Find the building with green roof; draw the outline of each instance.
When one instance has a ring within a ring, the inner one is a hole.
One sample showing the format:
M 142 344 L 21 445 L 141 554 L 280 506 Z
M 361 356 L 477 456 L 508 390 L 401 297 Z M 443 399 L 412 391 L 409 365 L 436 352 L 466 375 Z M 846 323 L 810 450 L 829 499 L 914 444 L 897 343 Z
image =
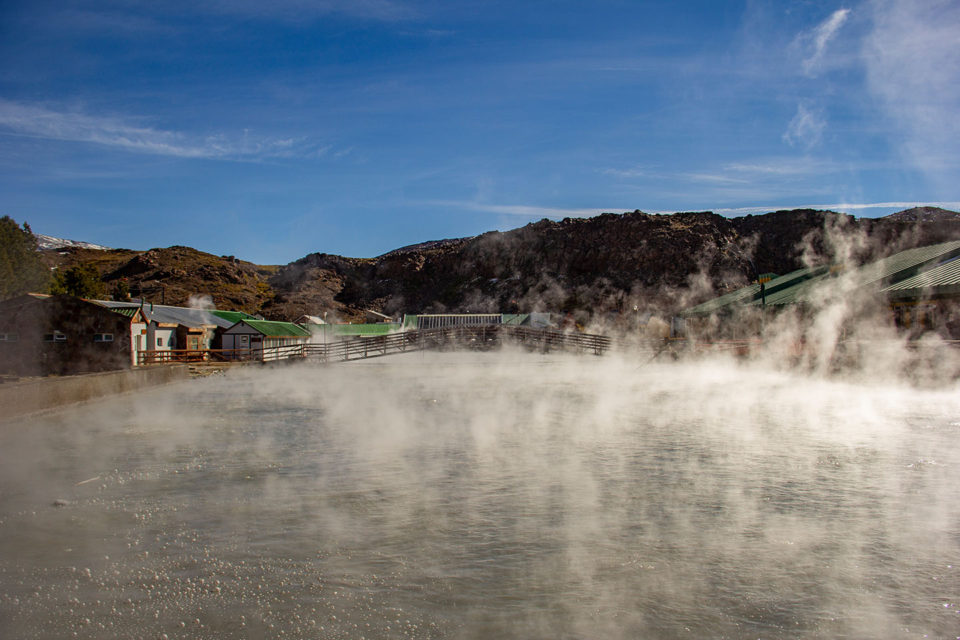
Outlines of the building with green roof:
M 960 240 L 909 249 L 861 266 L 836 265 L 803 269 L 772 279 L 761 293 L 761 286 L 756 283 L 686 309 L 678 315 L 691 328 L 696 328 L 699 323 L 715 328 L 736 313 L 751 309 L 756 311 L 773 312 L 787 307 L 814 308 L 831 300 L 856 296 L 872 297 L 889 306 L 898 325 L 907 328 L 914 328 L 919 319 L 925 328 L 933 328 L 941 324 L 940 320 L 957 315 L 956 309 L 960 294 Z M 960 316 L 956 322 L 960 330 Z
M 234 323 L 247 319 L 252 320 L 261 319 L 255 316 L 240 311 L 218 310 L 212 310 L 209 312 L 218 317 L 231 322 Z
M 290 322 L 242 319 L 223 332 L 223 348 L 227 355 L 231 354 L 240 359 L 277 359 L 282 350 L 304 345 L 310 342 L 311 334 L 309 330 L 297 324 Z
M 681 318 L 688 318 L 707 317 L 719 314 L 733 312 L 747 304 L 758 303 L 762 305 L 770 304 L 771 299 L 784 290 L 788 290 L 802 283 L 820 276 L 827 271 L 826 267 L 799 269 L 782 276 L 774 274 L 763 274 L 770 279 L 762 283 L 755 282 L 719 297 L 711 299 L 683 311 L 679 314 Z
M 921 332 L 925 330 L 937 330 L 946 337 L 960 339 L 960 255 L 952 255 L 936 263 L 928 263 L 918 270 L 911 276 L 887 285 L 882 290 L 888 301 L 894 316 L 895 323 L 900 327 L 911 332 Z
M 766 304 L 774 307 L 793 304 L 814 305 L 831 294 L 844 295 L 859 293 L 878 295 L 898 291 L 899 300 L 919 300 L 929 296 L 922 288 L 923 279 L 918 276 L 942 264 L 955 261 L 960 255 L 960 241 L 953 241 L 906 250 L 860 267 L 848 268 L 844 265 L 835 265 L 827 269 L 822 267 L 819 273 L 809 279 L 784 288 L 767 296 Z M 948 270 L 933 278 L 945 277 Z M 904 287 L 900 283 L 911 283 Z M 756 299 L 750 304 L 757 304 Z
M 960 297 L 960 257 L 954 257 L 947 262 L 931 267 L 897 283 L 889 285 L 882 290 L 890 300 L 894 301 L 928 299 L 937 299 L 951 297 Z
M 300 325 L 311 333 L 314 342 L 326 343 L 349 338 L 382 336 L 401 331 L 401 323 L 395 322 L 393 323 L 367 323 L 345 324 L 327 324 L 305 323 Z

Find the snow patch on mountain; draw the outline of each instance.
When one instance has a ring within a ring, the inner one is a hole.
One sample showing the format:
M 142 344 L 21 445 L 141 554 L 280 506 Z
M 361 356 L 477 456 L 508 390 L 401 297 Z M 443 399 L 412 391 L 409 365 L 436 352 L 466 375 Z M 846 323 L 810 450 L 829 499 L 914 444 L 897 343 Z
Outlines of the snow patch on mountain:
M 111 248 L 82 241 L 59 238 L 43 234 L 34 234 L 40 250 L 51 250 L 65 248 L 80 248 L 98 250 L 108 250 Z

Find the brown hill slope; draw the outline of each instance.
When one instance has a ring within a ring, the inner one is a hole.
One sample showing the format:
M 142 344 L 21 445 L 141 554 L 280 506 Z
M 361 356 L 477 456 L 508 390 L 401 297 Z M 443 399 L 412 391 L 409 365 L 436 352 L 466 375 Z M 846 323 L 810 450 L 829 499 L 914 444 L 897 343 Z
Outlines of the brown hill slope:
M 187 306 L 194 304 L 204 304 L 205 296 L 218 308 L 239 310 L 255 313 L 274 295 L 266 279 L 276 268 L 260 266 L 228 256 L 215 256 L 187 247 L 175 246 L 139 251 L 121 249 L 99 250 L 79 248 L 65 248 L 47 252 L 48 260 L 62 269 L 81 263 L 89 263 L 95 265 L 109 288 L 124 280 L 134 297 L 141 295 L 153 302 Z

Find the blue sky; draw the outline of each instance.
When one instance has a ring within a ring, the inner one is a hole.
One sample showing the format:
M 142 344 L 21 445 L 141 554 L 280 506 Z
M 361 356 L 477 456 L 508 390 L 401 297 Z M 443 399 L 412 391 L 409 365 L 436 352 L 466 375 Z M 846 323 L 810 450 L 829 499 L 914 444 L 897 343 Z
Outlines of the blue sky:
M 368 258 L 410 243 L 513 228 L 541 218 L 583 217 L 602 212 L 712 210 L 729 216 L 810 205 L 874 217 L 924 202 L 960 209 L 960 4 L 952 0 L 677 2 L 548 2 L 357 0 L 76 1 L 8 0 L 0 4 L 0 213 L 31 224 L 35 232 L 133 249 L 182 244 L 263 263 L 286 263 L 314 250 Z

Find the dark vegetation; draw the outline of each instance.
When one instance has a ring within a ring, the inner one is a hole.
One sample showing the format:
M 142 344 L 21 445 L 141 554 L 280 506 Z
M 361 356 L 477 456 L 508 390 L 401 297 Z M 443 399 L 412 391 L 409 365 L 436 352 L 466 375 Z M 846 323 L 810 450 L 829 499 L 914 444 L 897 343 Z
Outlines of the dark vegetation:
M 960 238 L 960 214 L 935 208 L 916 208 L 878 219 L 859 219 L 835 212 L 807 210 L 782 211 L 730 219 L 706 211 L 655 216 L 638 211 L 582 219 L 542 220 L 508 232 L 491 232 L 476 237 L 427 242 L 398 249 L 376 258 L 351 258 L 316 252 L 284 266 L 260 266 L 229 256 L 216 256 L 182 246 L 141 251 L 67 248 L 43 252 L 43 262 L 56 269 L 52 285 L 97 296 L 142 297 L 157 303 L 188 305 L 194 295 L 210 296 L 216 307 L 261 314 L 270 319 L 293 319 L 303 314 L 327 315 L 329 320 L 362 320 L 364 308 L 395 315 L 406 312 L 562 311 L 586 319 L 590 314 L 631 311 L 674 311 L 748 283 L 759 273 L 786 273 L 818 260 L 843 259 L 870 260 L 913 246 Z M 49 271 L 40 262 L 29 230 L 4 217 L 0 268 L 16 275 L 4 279 L 3 297 L 46 288 Z M 104 288 L 95 290 L 95 273 Z
M 24 222 L 21 228 L 10 216 L 5 216 L 0 219 L 0 299 L 14 297 L 28 292 L 45 290 L 50 278 L 50 271 L 38 250 L 36 240 L 28 224 Z
M 52 280 L 48 290 L 52 294 L 64 294 L 82 298 L 95 299 L 101 299 L 105 297 L 107 288 L 98 271 L 92 263 L 81 263 L 70 267 L 54 271 Z

